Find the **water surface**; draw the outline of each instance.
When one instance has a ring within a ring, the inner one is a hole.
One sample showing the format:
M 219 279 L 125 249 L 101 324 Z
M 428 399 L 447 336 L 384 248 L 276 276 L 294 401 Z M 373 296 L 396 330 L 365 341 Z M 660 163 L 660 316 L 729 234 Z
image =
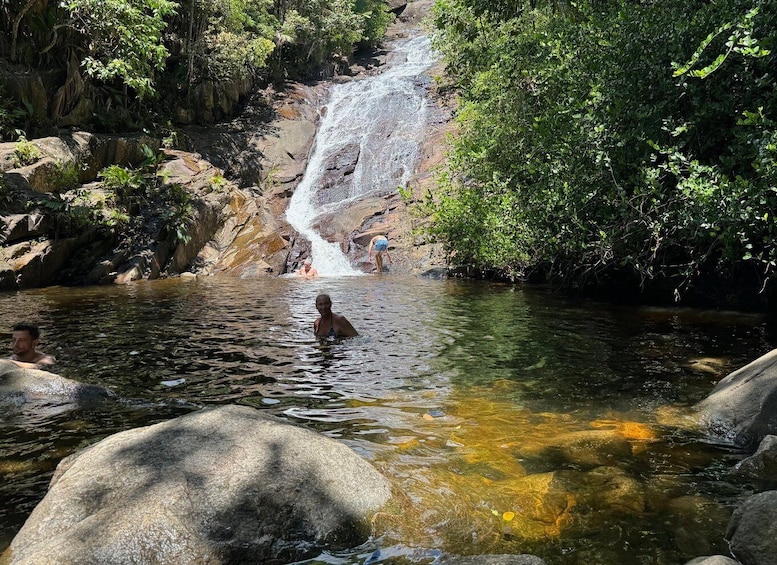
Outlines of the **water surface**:
M 566 299 L 541 288 L 385 275 L 323 278 L 317 280 L 212 278 L 162 280 L 121 286 L 32 290 L 0 295 L 0 326 L 10 342 L 10 325 L 21 318 L 38 322 L 44 331 L 42 349 L 58 357 L 57 372 L 63 376 L 112 388 L 117 398 L 82 407 L 64 405 L 4 406 L 0 418 L 0 549 L 4 548 L 45 493 L 53 469 L 62 458 L 113 433 L 165 420 L 208 406 L 235 402 L 255 407 L 345 442 L 381 470 L 407 496 L 402 514 L 387 514 L 375 520 L 379 537 L 352 551 L 319 556 L 315 563 L 431 563 L 439 553 L 535 553 L 551 564 L 678 564 L 702 554 L 727 553 L 723 537 L 731 510 L 755 488 L 726 474 L 742 454 L 681 431 L 659 417 L 666 406 L 687 406 L 703 398 L 721 377 L 771 349 L 762 318 L 742 314 L 619 307 Z M 337 343 L 321 343 L 313 338 L 314 298 L 321 291 L 331 294 L 334 311 L 345 314 L 362 335 Z

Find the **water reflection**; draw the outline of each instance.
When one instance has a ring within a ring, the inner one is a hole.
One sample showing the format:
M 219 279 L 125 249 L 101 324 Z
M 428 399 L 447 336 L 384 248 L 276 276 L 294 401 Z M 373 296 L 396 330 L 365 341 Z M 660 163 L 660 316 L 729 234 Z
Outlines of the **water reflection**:
M 0 295 L 0 329 L 22 318 L 39 322 L 44 330 L 42 350 L 56 354 L 62 376 L 110 387 L 118 397 L 89 406 L 38 405 L 4 409 L 0 420 L 0 547 L 5 547 L 44 492 L 59 459 L 114 432 L 169 419 L 206 405 L 244 403 L 318 430 L 343 442 L 374 462 L 407 496 L 402 512 L 383 514 L 376 522 L 380 538 L 343 554 L 322 556 L 318 561 L 340 563 L 389 560 L 429 561 L 439 549 L 460 554 L 534 552 L 552 564 L 647 562 L 666 565 L 725 550 L 720 544 L 731 507 L 750 487 L 720 480 L 740 454 L 687 436 L 658 422 L 655 410 L 667 405 L 692 403 L 706 395 L 720 377 L 770 349 L 760 318 L 735 315 L 714 317 L 671 310 L 613 308 L 562 299 L 540 289 L 387 276 L 332 278 L 314 280 L 214 278 L 144 282 L 123 287 L 36 290 Z M 361 335 L 334 345 L 320 343 L 312 333 L 315 296 L 322 291 L 332 295 L 334 311 L 347 315 Z

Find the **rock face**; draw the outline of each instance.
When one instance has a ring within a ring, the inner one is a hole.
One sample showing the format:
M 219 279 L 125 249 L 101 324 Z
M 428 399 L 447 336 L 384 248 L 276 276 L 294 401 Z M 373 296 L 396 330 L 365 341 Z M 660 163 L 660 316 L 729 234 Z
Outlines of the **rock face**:
M 391 498 L 389 482 L 367 462 L 343 444 L 246 407 L 226 406 L 190 414 L 164 423 L 116 434 L 60 462 L 44 500 L 37 506 L 4 555 L 9 564 L 83 564 L 112 563 L 199 564 L 287 562 L 315 555 L 325 547 L 335 550 L 361 544 L 371 532 L 367 519 Z
M 766 435 L 777 434 L 777 350 L 773 350 L 722 379 L 714 388 L 709 396 L 693 407 L 693 416 L 704 433 L 717 440 L 743 447 L 755 448 Z

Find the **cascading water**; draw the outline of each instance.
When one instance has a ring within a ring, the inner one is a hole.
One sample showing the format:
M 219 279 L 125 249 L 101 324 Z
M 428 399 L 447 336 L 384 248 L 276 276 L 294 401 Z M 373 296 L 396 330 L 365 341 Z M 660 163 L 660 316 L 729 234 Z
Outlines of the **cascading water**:
M 386 195 L 405 185 L 414 171 L 426 129 L 427 107 L 424 72 L 430 68 L 434 61 L 428 38 L 420 35 L 397 45 L 392 51 L 384 71 L 374 76 L 333 86 L 322 116 L 315 143 L 304 177 L 296 189 L 286 213 L 288 222 L 311 243 L 314 263 L 320 275 L 337 276 L 362 274 L 352 268 L 347 256 L 341 251 L 339 244 L 326 241 L 313 229 L 316 219 L 362 197 Z M 341 173 L 334 181 L 330 171 L 339 169 Z

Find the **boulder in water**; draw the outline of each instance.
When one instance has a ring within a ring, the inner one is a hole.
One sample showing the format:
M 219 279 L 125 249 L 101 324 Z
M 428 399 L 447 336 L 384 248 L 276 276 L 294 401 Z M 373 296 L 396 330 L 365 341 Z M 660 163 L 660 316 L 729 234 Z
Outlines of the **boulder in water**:
M 766 435 L 777 434 L 777 348 L 722 379 L 714 388 L 709 396 L 693 407 L 693 418 L 705 434 L 717 440 L 742 447 L 755 448 Z
M 0 401 L 13 401 L 17 403 L 22 403 L 38 399 L 63 399 L 75 401 L 111 396 L 111 392 L 103 387 L 83 383 L 62 377 L 44 370 L 22 368 L 9 361 L 0 360 Z
M 390 484 L 374 467 L 342 443 L 247 407 L 231 405 L 197 412 L 162 423 L 116 434 L 60 462 L 48 492 L 12 542 L 6 556 L 8 565 L 51 563 L 60 565 L 94 563 L 212 564 L 286 562 L 316 555 L 325 547 L 336 550 L 360 544 L 371 534 L 368 518 L 391 498 Z

